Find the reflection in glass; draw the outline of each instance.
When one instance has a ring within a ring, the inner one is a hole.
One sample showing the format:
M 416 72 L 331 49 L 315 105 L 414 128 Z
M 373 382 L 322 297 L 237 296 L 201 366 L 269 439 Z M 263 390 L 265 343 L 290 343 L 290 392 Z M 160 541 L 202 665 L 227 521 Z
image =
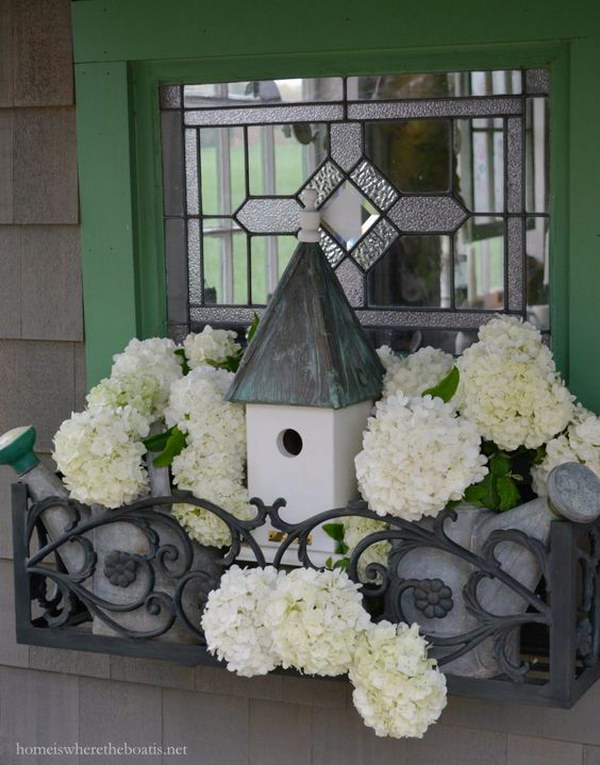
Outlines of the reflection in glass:
M 248 304 L 247 259 L 247 249 L 246 236 L 230 218 L 221 219 L 205 219 L 203 231 L 203 252 L 204 304 Z
M 386 253 L 373 267 L 368 275 L 368 298 L 370 306 L 436 307 L 445 308 L 450 306 L 450 237 L 433 235 L 417 236 L 408 235 L 398 238 Z
M 300 124 L 252 126 L 248 128 L 248 148 L 250 195 L 291 195 L 295 193 L 307 177 L 311 175 L 327 155 L 327 126 L 323 124 Z
M 545 97 L 527 99 L 526 114 L 526 165 L 525 169 L 526 181 L 526 208 L 528 212 L 548 212 L 548 101 Z
M 373 76 L 350 77 L 347 84 L 349 100 L 360 100 L 364 101 L 379 100 L 436 98 L 454 96 L 471 96 L 504 95 L 520 93 L 522 88 L 521 73 L 518 69 L 506 71 L 481 71 L 471 72 L 412 74 L 392 74 Z
M 202 211 L 204 215 L 231 215 L 245 198 L 245 158 L 243 128 L 202 128 L 200 132 L 200 164 Z
M 455 186 L 455 193 L 470 211 L 477 212 L 502 212 L 504 208 L 504 137 L 503 120 L 498 118 L 493 119 L 480 118 L 472 120 L 464 119 L 455 120 L 454 148 L 456 173 L 458 177 Z
M 250 238 L 252 277 L 252 305 L 265 305 L 273 293 L 298 244 L 294 236 L 254 236 Z
M 341 78 L 334 77 L 330 78 L 294 79 L 283 79 L 259 81 L 245 81 L 230 83 L 184 85 L 184 108 L 191 109 L 249 105 L 261 105 L 277 103 L 299 103 L 333 101 L 340 101 L 343 97 L 343 83 Z
M 432 119 L 428 120 L 415 120 L 371 122 L 365 124 L 365 150 L 367 155 L 373 162 L 402 192 L 446 192 L 450 190 L 450 166 L 451 162 L 450 139 L 450 121 L 445 119 Z
M 359 192 L 351 182 L 347 181 L 338 188 L 321 209 L 321 218 L 322 224 L 335 240 L 347 250 L 350 250 L 378 219 L 379 215 L 371 202 Z
M 549 328 L 549 268 L 548 245 L 548 219 L 544 217 L 526 218 L 527 287 L 527 319 L 543 330 Z
M 468 220 L 457 232 L 454 237 L 455 259 L 455 268 L 454 279 L 456 308 L 476 308 L 481 310 L 500 311 L 504 309 L 504 220 L 498 217 L 476 217 Z

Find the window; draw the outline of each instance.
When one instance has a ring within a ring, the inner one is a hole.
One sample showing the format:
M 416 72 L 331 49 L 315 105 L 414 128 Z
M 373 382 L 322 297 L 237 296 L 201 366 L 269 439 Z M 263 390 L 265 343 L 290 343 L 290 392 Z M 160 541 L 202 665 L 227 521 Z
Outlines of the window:
M 302 189 L 315 187 L 322 219 L 321 244 L 363 326 L 400 350 L 422 340 L 457 351 L 489 315 L 501 311 L 525 316 L 546 332 L 549 328 L 548 285 L 547 123 L 548 73 L 544 69 L 273 80 L 160 87 L 168 292 L 173 310 L 168 320 L 176 337 L 207 322 L 232 326 L 247 322 L 253 310 L 266 304 L 293 251 Z

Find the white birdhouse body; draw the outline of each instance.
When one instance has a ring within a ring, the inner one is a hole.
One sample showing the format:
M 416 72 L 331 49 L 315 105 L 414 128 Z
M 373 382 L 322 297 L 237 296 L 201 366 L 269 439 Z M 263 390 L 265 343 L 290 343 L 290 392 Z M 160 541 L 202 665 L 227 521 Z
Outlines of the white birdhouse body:
M 341 409 L 260 404 L 249 404 L 246 409 L 248 456 L 248 488 L 251 497 L 256 496 L 269 505 L 282 496 L 286 501 L 286 507 L 279 512 L 286 522 L 297 523 L 321 512 L 342 507 L 358 496 L 353 459 L 362 447 L 362 436 L 372 404 L 369 400 Z M 311 532 L 307 549 L 312 561 L 321 566 L 335 551 L 335 542 L 319 527 Z M 269 563 L 281 542 L 281 534 L 268 523 L 254 533 Z M 298 563 L 296 544 L 283 561 L 290 563 Z

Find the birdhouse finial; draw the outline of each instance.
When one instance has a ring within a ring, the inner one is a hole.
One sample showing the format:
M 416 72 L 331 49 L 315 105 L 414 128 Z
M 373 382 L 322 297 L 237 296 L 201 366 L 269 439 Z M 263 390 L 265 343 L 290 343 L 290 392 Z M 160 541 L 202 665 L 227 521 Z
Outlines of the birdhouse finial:
M 299 242 L 319 242 L 319 237 L 320 213 L 315 209 L 317 198 L 317 193 L 315 189 L 307 188 L 301 193 L 301 199 L 304 205 L 304 209 L 300 214 L 300 230 L 297 235 Z

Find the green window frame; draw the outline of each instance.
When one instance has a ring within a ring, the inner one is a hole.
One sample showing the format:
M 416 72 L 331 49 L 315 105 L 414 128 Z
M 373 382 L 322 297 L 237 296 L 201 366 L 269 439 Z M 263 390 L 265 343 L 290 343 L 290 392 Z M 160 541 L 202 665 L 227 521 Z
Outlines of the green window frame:
M 247 4 L 234 0 L 222 15 L 218 8 L 186 0 L 153 2 L 151 12 L 144 0 L 76 0 L 73 9 L 87 367 L 90 386 L 108 373 L 112 356 L 134 336 L 146 337 L 166 332 L 166 307 L 158 97 L 159 83 L 196 83 L 284 77 L 527 67 L 547 67 L 551 70 L 550 115 L 550 228 L 552 338 L 557 361 L 573 392 L 588 406 L 600 411 L 600 332 L 596 328 L 600 289 L 600 258 L 597 229 L 600 176 L 600 93 L 600 39 L 589 34 L 600 29 L 600 9 L 590 0 L 579 4 L 577 16 L 560 3 L 541 4 L 532 14 L 523 14 L 522 7 L 493 0 L 484 6 L 465 0 L 459 6 L 433 0 L 402 4 L 389 2 L 385 17 L 369 18 L 367 7 L 355 0 L 323 5 L 312 0 L 297 8 L 263 2 Z

